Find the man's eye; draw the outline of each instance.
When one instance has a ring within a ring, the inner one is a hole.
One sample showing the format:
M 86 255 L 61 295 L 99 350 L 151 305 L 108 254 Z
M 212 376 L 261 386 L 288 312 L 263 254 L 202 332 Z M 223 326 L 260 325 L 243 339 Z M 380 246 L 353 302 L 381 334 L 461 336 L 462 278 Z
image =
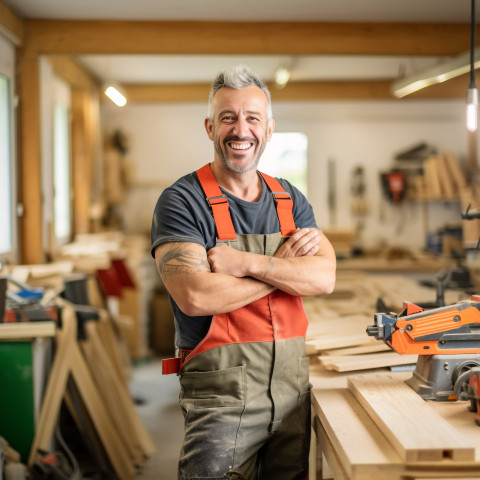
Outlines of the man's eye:
M 231 116 L 225 116 L 220 119 L 224 122 L 229 122 L 233 121 L 233 117 Z
M 255 117 L 249 117 L 249 121 L 252 122 L 259 122 L 260 120 L 259 118 Z

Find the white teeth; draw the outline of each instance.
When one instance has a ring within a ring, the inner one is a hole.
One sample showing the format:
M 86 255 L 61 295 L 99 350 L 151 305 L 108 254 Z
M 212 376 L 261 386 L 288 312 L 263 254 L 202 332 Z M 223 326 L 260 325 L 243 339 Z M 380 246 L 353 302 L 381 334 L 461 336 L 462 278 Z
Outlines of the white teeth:
M 230 144 L 231 148 L 238 150 L 242 150 L 247 149 L 251 146 L 250 145 L 249 143 L 245 144 L 234 144 L 232 143 Z

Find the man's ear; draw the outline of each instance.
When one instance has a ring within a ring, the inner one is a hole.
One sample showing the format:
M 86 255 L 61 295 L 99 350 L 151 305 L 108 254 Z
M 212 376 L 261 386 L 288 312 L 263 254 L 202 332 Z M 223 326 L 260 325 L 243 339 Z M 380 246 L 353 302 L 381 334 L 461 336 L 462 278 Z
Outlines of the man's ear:
M 268 122 L 267 131 L 267 142 L 270 141 L 271 138 L 273 134 L 275 126 L 275 122 L 274 119 L 270 119 Z
M 206 118 L 204 123 L 207 134 L 209 138 L 209 139 L 213 141 L 213 125 L 210 119 L 208 118 Z

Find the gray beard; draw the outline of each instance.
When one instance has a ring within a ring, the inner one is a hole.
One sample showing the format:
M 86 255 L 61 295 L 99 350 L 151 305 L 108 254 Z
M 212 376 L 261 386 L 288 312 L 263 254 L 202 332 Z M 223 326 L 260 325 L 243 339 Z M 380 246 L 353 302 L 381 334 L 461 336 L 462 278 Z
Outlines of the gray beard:
M 221 148 L 218 142 L 214 142 L 215 148 L 217 155 L 222 162 L 226 167 L 226 168 L 235 173 L 243 173 L 255 169 L 256 171 L 260 158 L 263 153 L 264 147 L 262 151 L 259 151 L 253 163 L 240 168 L 235 166 L 235 165 L 229 158 Z

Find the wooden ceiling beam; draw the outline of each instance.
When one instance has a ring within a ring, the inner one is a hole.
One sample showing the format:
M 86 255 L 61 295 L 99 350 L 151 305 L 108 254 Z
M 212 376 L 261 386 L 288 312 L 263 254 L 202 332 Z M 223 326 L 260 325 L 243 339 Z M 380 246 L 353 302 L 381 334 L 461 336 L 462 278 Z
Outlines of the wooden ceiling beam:
M 0 0 L 0 31 L 11 40 L 14 44 L 19 45 L 23 42 L 24 34 L 24 22 L 6 5 Z
M 380 81 L 352 81 L 320 82 L 292 82 L 282 89 L 278 89 L 275 85 L 269 84 L 273 102 L 286 101 L 344 100 L 391 100 L 395 98 L 390 91 L 392 82 L 387 80 Z M 125 84 L 121 86 L 125 91 L 129 104 L 144 103 L 164 103 L 207 102 L 210 88 L 210 84 L 151 84 L 147 85 L 137 84 Z M 464 98 L 468 85 L 468 76 L 467 75 L 424 89 L 409 96 L 404 99 L 427 99 Z
M 38 53 L 55 54 L 241 54 L 316 55 L 453 55 L 467 51 L 469 47 L 469 24 L 346 23 L 302 22 L 259 22 L 111 21 L 27 20 L 25 24 L 28 48 Z
M 66 55 L 49 55 L 48 58 L 52 66 L 55 73 L 66 81 L 70 85 L 75 88 L 88 89 L 100 88 L 100 83 L 80 65 L 72 56 Z

